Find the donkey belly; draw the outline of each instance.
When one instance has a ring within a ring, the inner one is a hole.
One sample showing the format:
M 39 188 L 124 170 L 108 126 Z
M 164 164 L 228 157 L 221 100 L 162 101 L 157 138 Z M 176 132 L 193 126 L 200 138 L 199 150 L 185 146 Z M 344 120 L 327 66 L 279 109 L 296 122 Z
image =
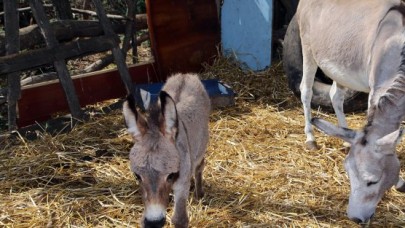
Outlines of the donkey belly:
M 355 70 L 348 67 L 343 66 L 327 60 L 322 60 L 319 64 L 320 69 L 330 78 L 335 81 L 339 84 L 345 87 L 353 90 L 358 91 L 369 93 L 370 91 L 369 83 L 369 79 L 366 73 L 359 70 Z

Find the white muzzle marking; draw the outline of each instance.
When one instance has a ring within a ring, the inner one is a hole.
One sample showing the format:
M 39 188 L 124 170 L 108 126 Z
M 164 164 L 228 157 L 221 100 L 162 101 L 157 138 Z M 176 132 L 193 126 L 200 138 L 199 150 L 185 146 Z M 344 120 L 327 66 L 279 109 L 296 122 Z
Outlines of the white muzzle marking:
M 151 204 L 147 206 L 145 210 L 145 218 L 149 221 L 157 221 L 162 219 L 165 218 L 166 209 L 160 204 Z

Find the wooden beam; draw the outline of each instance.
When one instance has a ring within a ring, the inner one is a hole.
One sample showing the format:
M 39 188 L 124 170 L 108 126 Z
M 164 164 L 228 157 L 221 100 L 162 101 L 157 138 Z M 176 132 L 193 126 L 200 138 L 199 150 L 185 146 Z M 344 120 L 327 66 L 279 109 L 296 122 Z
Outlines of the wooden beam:
M 97 17 L 97 13 L 93 11 L 89 10 L 75 8 L 71 8 L 71 12 L 87 15 L 94 17 Z M 111 19 L 118 20 L 126 20 L 129 19 L 120 15 L 108 14 L 106 14 L 107 17 Z M 22 8 L 18 8 L 17 11 L 20 12 L 30 11 L 32 9 L 29 7 L 24 7 Z M 43 4 L 44 8 L 49 9 L 50 9 L 55 6 L 52 4 Z M 6 13 L 3 12 L 0 12 L 0 16 L 2 16 Z M 58 1 L 60 0 L 55 0 Z
M 123 54 L 123 56 L 126 60 L 127 53 L 127 51 L 130 47 L 130 43 L 132 39 L 133 41 L 136 33 L 135 24 L 136 23 L 132 20 L 127 20 L 126 23 L 125 35 L 123 41 L 122 48 Z M 135 18 L 136 12 L 136 0 L 126 0 L 127 8 L 127 17 L 130 18 Z M 135 49 L 137 49 L 137 45 L 135 45 Z M 137 53 L 136 56 L 133 58 L 137 58 Z
M 73 19 L 73 16 L 69 0 L 52 0 L 56 13 L 58 18 L 62 20 L 68 20 Z
M 94 17 L 98 17 L 97 12 L 96 12 L 89 10 L 80 9 L 76 8 L 72 8 L 72 12 L 84 14 L 89 15 Z M 120 15 L 108 14 L 106 14 L 106 17 L 110 19 L 121 20 L 125 20 L 129 18 Z
M 4 74 L 8 73 L 21 71 L 30 69 L 44 65 L 57 61 L 64 61 L 65 59 L 69 59 L 91 54 L 93 53 L 102 52 L 109 50 L 113 47 L 112 39 L 108 37 L 104 36 L 100 36 L 89 39 L 81 39 L 61 44 L 52 48 L 43 48 L 25 52 L 20 54 L 8 55 L 0 58 L 0 74 Z
M 118 41 L 116 44 L 117 45 L 112 48 L 112 52 L 115 60 L 116 65 L 121 77 L 121 79 L 126 89 L 127 93 L 127 94 L 131 94 L 135 96 L 140 97 L 140 91 L 135 88 L 132 83 L 131 78 L 128 71 L 124 55 L 119 46 L 119 45 Z M 112 36 L 116 35 L 113 30 L 112 27 L 110 20 L 106 17 L 106 14 L 104 9 L 100 0 L 93 0 L 97 13 L 100 22 L 106 35 Z M 143 104 L 136 104 L 143 109 Z M 140 99 L 138 99 L 138 101 L 143 101 Z
M 4 1 L 3 4 L 6 13 L 5 18 L 6 50 L 7 54 L 14 54 L 18 53 L 20 49 L 19 40 L 19 22 L 18 16 L 17 5 L 16 1 Z M 20 72 L 14 72 L 7 75 L 8 94 L 7 98 L 8 106 L 8 127 L 9 131 L 17 129 L 17 102 L 20 97 Z
M 65 60 L 57 60 L 53 62 L 56 69 L 68 103 L 71 112 L 74 119 L 81 119 L 83 115 L 82 110 L 81 112 L 79 101 L 77 97 L 73 83 L 71 79 L 66 65 Z M 34 16 L 38 24 L 41 28 L 42 33 L 44 36 L 45 41 L 48 48 L 51 49 L 58 48 L 59 44 L 51 28 L 43 6 L 40 0 L 30 0 L 29 3 L 32 10 Z
M 57 21 L 51 22 L 51 27 L 54 32 L 56 37 L 59 42 L 64 41 L 69 41 L 75 38 L 80 37 L 93 37 L 100 36 L 104 34 L 102 27 L 98 21 L 86 21 L 66 20 Z M 37 24 L 23 28 L 19 30 L 20 38 L 20 48 L 21 50 L 33 48 L 38 45 L 44 44 L 44 40 L 39 27 Z M 142 15 L 138 15 L 136 18 L 137 29 L 147 29 L 146 13 Z M 126 25 L 122 22 L 114 22 L 112 24 L 114 32 L 118 34 L 124 34 Z M 0 56 L 5 55 L 5 36 L 0 33 Z
M 136 20 L 130 20 L 126 22 L 126 29 L 125 38 L 128 38 L 128 40 L 124 40 L 123 44 L 126 44 L 132 48 L 132 63 L 137 63 L 138 61 L 138 50 L 137 46 L 136 37 L 137 30 L 136 25 L 137 25 Z M 126 3 L 128 8 L 127 13 L 127 17 L 132 18 L 136 18 L 137 12 L 137 7 L 138 1 L 136 0 L 126 0 Z M 126 56 L 126 52 L 124 52 L 125 57 Z
M 20 12 L 30 11 L 31 9 L 31 7 L 24 7 L 22 8 L 18 8 L 17 11 Z M 44 4 L 43 6 L 46 8 L 51 8 L 53 7 L 52 4 Z M 0 12 L 0 17 L 4 15 L 6 13 L 4 12 Z
M 22 87 L 21 98 L 18 103 L 19 113 L 18 126 L 21 127 L 50 119 L 54 113 L 68 112 L 68 106 L 64 96 L 63 90 L 57 79 L 53 81 Z M 112 70 L 106 70 L 74 76 L 72 77 L 75 88 L 82 107 L 109 99 L 122 98 L 126 97 L 126 91 L 116 68 Z M 131 80 L 135 83 L 143 83 L 160 82 L 164 81 L 156 74 L 154 63 L 150 62 L 149 63 L 139 64 L 130 66 L 128 70 L 131 76 Z
M 87 66 L 86 68 L 80 71 L 77 72 L 81 73 L 87 73 L 95 71 L 104 69 L 106 67 L 114 61 L 114 58 L 112 54 L 109 54 L 105 56 Z M 142 34 L 139 38 L 131 42 L 135 42 L 135 45 L 141 45 L 141 43 L 147 40 L 149 40 L 149 34 Z M 127 47 L 123 46 L 123 51 L 127 52 L 129 47 Z

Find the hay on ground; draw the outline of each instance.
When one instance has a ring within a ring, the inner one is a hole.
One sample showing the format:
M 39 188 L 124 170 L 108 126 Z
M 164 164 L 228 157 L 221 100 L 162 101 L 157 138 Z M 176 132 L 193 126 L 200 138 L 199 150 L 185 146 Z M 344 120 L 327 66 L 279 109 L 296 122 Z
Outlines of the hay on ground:
M 288 89 L 286 80 L 279 63 L 264 72 L 244 72 L 229 59 L 219 58 L 203 74 L 203 78 L 218 78 L 231 85 L 238 94 L 235 106 L 212 111 L 210 122 L 210 142 L 206 157 L 205 180 L 205 197 L 198 202 L 190 196 L 189 205 L 190 227 L 348 227 L 356 225 L 346 218 L 349 189 L 348 179 L 343 168 L 345 154 L 341 151 L 342 141 L 317 133 L 318 144 L 323 147 L 318 151 L 308 151 L 304 150 L 303 116 L 301 104 Z M 120 109 L 110 114 L 95 118 L 74 128 L 70 133 L 53 136 L 42 132 L 37 132 L 39 138 L 31 142 L 19 136 L 13 139 L 2 139 L 0 151 L 0 226 L 37 227 L 120 227 L 137 226 L 143 209 L 138 186 L 129 169 L 128 152 L 132 144 L 131 138 L 126 132 Z M 373 227 L 405 227 L 405 196 L 391 189 L 379 204 L 375 218 L 372 223 Z M 364 122 L 364 114 L 350 114 L 347 119 L 351 127 L 360 128 Z M 313 113 L 335 122 L 335 116 L 320 112 Z M 404 165 L 403 143 L 398 147 L 400 159 Z M 169 223 L 172 210 L 170 206 L 168 216 Z

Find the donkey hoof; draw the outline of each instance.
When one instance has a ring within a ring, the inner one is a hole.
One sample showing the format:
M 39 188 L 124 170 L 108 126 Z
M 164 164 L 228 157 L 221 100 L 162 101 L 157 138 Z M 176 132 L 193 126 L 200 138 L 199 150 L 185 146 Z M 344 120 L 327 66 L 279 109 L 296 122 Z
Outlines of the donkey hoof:
M 397 188 L 395 189 L 400 192 L 405 193 L 405 184 L 403 184 L 403 185 Z
M 340 150 L 345 153 L 349 153 L 351 146 L 351 144 L 347 142 L 345 142 L 344 141 L 343 146 Z
M 405 181 L 400 177 L 398 181 L 398 182 L 395 187 L 397 191 L 405 193 Z
M 319 147 L 315 141 L 308 141 L 304 144 L 306 145 L 306 149 L 310 150 L 311 151 L 318 150 L 319 148 Z
M 346 142 L 344 142 L 343 145 L 344 148 L 349 149 L 350 149 L 351 145 L 350 143 Z

